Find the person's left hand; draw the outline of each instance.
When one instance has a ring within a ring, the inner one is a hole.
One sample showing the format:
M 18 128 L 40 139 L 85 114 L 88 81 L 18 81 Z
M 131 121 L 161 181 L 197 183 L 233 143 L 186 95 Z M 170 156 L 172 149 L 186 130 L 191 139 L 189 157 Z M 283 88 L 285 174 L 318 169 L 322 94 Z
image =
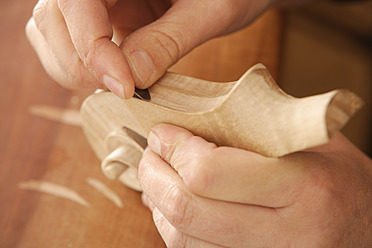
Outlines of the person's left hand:
M 62 86 L 73 89 L 80 88 L 96 88 L 105 86 L 121 98 L 129 98 L 133 96 L 135 86 L 142 89 L 150 87 L 175 63 L 193 49 L 210 39 L 230 33 L 249 25 L 265 10 L 283 0 L 218 0 L 110 0 L 39 0 L 26 27 L 26 34 L 47 73 Z
M 372 240 L 372 162 L 338 132 L 327 145 L 279 158 L 267 158 L 245 150 L 226 147 L 217 147 L 184 129 L 170 125 L 162 124 L 153 128 L 148 138 L 149 148 L 145 152 L 139 166 L 139 178 L 143 192 L 143 201 L 152 211 L 155 224 L 168 247 L 355 247 L 370 247 Z

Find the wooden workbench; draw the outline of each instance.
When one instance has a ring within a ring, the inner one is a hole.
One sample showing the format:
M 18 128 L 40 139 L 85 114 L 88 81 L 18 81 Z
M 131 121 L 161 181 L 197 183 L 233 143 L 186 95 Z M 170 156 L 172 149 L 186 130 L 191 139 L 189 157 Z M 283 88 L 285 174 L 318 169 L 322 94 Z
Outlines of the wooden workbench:
M 80 127 L 43 118 L 30 112 L 30 108 L 41 105 L 56 108 L 78 110 L 82 101 L 91 91 L 71 91 L 61 88 L 47 76 L 27 40 L 24 33 L 24 28 L 36 1 L 14 0 L 0 2 L 0 117 L 0 248 L 31 247 L 161 247 L 165 246 L 152 221 L 151 213 L 141 203 L 140 194 L 127 188 L 120 183 L 106 179 L 100 171 L 100 163 L 89 146 Z M 257 62 L 263 62 L 275 76 L 278 70 L 278 59 L 281 19 L 277 12 L 270 12 L 248 29 L 229 37 L 215 40 L 190 54 L 171 70 L 210 80 L 230 81 L 238 78 L 244 71 Z M 22 188 L 21 184 L 32 180 L 45 181 L 64 186 L 76 192 L 88 202 L 88 207 L 69 200 L 52 195 Z M 89 177 L 100 181 L 118 194 L 123 204 L 121 209 L 86 182 Z

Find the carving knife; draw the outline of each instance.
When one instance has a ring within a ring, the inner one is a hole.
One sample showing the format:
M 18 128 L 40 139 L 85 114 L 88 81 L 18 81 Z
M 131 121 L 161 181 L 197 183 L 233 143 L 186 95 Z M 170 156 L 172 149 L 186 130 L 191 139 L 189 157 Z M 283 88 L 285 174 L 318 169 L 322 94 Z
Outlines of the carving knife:
M 149 93 L 148 89 L 141 89 L 135 88 L 134 97 L 135 97 L 142 100 L 146 101 L 150 101 L 151 99 L 150 93 Z

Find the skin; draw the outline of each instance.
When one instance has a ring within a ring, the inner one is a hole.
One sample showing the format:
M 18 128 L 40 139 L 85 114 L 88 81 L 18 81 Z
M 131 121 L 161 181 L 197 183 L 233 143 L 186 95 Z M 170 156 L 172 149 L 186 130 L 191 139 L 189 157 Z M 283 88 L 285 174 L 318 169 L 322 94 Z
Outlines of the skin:
M 328 144 L 319 147 L 278 158 L 269 158 L 244 150 L 228 147 L 219 147 L 202 139 L 179 127 L 162 124 L 153 128 L 148 138 L 149 147 L 144 154 L 139 166 L 139 178 L 143 192 L 143 202 L 152 210 L 154 222 L 168 247 L 370 247 L 372 241 L 372 161 L 362 153 L 341 134 L 337 133 Z
M 274 0 L 249 1 L 245 0 L 202 0 L 107 0 L 40 0 L 34 8 L 33 15 L 26 27 L 26 33 L 47 72 L 55 81 L 68 88 L 96 88 L 104 85 L 120 97 L 129 98 L 133 96 L 134 87 L 147 88 L 163 75 L 167 69 L 195 47 L 212 38 L 232 32 L 249 24 L 266 9 L 274 4 Z
M 152 211 L 155 224 L 168 247 L 369 247 L 372 241 L 372 161 L 340 134 L 336 134 L 330 142 L 324 146 L 278 158 L 266 158 L 252 152 L 228 147 L 217 147 L 181 128 L 163 124 L 153 128 L 148 140 L 149 147 L 144 154 L 139 167 L 139 177 L 143 191 L 143 201 Z M 147 88 L 163 75 L 169 67 L 195 47 L 212 38 L 232 32 L 248 25 L 264 11 L 274 5 L 292 5 L 312 0 L 122 0 L 40 0 L 35 7 L 33 14 L 26 27 L 26 34 L 47 72 L 55 81 L 68 88 L 96 88 L 105 86 L 122 98 L 129 98 L 133 95 L 134 87 Z

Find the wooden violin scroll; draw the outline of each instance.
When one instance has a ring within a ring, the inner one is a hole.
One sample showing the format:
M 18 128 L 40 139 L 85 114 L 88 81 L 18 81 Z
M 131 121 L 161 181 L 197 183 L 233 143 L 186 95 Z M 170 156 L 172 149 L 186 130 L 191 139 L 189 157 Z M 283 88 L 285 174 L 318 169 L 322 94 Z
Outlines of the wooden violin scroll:
M 246 72 L 238 81 L 223 83 L 206 81 L 176 74 L 168 73 L 155 84 L 148 89 L 152 100 L 148 102 L 135 98 L 124 100 L 109 92 L 103 92 L 89 96 L 85 101 L 81 110 L 84 131 L 91 146 L 98 157 L 102 162 L 102 169 L 106 176 L 113 179 L 117 178 L 125 184 L 134 189 L 140 190 L 137 178 L 137 167 L 143 151 L 146 146 L 146 137 L 153 126 L 160 123 L 168 123 L 183 127 L 211 142 L 221 146 L 229 146 L 248 150 L 270 157 L 278 157 L 328 142 L 332 135 L 343 127 L 351 117 L 362 105 L 360 98 L 346 90 L 336 90 L 323 94 L 302 98 L 296 98 L 288 95 L 279 88 L 263 65 L 258 64 Z

